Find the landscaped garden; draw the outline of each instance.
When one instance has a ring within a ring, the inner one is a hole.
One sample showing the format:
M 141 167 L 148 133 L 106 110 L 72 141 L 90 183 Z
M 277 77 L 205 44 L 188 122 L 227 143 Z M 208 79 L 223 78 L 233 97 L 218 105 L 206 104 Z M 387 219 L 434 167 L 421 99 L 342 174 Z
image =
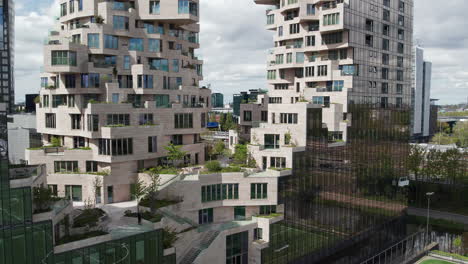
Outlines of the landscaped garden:
M 149 211 L 145 211 L 145 212 L 140 213 L 142 218 L 153 223 L 161 222 L 162 216 L 161 214 L 154 214 Z M 125 214 L 126 217 L 131 217 L 136 218 L 138 217 L 138 213 L 136 212 L 126 211 Z
M 93 227 L 97 226 L 100 218 L 105 215 L 105 213 L 102 209 L 96 208 L 91 208 L 89 209 L 84 209 L 81 214 L 78 215 L 74 220 L 73 224 L 73 228 L 89 227 Z

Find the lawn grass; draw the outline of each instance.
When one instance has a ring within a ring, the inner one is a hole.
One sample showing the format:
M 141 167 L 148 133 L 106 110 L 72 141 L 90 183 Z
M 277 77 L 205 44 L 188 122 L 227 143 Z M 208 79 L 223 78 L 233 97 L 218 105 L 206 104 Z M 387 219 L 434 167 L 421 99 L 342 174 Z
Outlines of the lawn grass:
M 282 223 L 281 223 L 271 225 L 272 229 L 270 231 L 270 245 L 267 249 L 263 250 L 262 254 L 264 257 L 264 263 L 285 264 L 290 262 L 300 257 L 311 253 L 319 249 L 327 246 L 335 242 L 338 238 L 337 236 L 329 233 L 310 231 L 296 227 L 288 226 Z
M 441 260 L 437 260 L 433 259 L 434 260 L 426 260 L 420 263 L 421 264 L 453 264 L 453 262 L 449 262 Z

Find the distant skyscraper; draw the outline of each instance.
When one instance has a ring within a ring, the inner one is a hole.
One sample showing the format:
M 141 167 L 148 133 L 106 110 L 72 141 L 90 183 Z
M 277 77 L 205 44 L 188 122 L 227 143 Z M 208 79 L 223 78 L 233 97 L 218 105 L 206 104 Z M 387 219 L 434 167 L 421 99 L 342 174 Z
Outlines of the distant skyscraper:
M 2 30 L 0 34 L 0 50 L 1 54 L 0 81 L 0 102 L 7 102 L 7 111 L 11 111 L 14 107 L 14 66 L 13 68 L 14 60 L 14 5 L 12 0 L 0 0 L 0 26 Z
M 431 85 L 432 67 L 432 63 L 424 60 L 424 49 L 417 46 L 414 49 L 414 89 L 414 93 L 413 136 L 413 140 L 418 141 L 428 141 L 431 136 L 431 131 L 430 127 L 431 119 Z
M 215 108 L 223 108 L 224 106 L 224 95 L 221 93 L 212 93 L 211 99 L 212 101 L 212 107 Z

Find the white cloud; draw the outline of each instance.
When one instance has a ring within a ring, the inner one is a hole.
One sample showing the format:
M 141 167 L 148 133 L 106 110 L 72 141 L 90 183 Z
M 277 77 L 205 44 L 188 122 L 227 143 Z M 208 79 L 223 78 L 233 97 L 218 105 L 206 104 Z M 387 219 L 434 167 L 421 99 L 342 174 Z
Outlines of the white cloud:
M 204 59 L 204 84 L 211 84 L 214 91 L 224 93 L 227 101 L 232 100 L 232 94 L 250 89 L 265 88 L 266 84 L 266 59 L 267 49 L 273 46 L 272 32 L 265 30 L 265 7 L 254 4 L 253 0 L 201 0 L 201 49 L 196 51 Z M 468 93 L 468 21 L 465 17 L 468 9 L 468 0 L 454 0 L 446 1 L 441 6 L 439 0 L 415 0 L 415 36 L 426 49 L 426 59 L 433 62 L 433 80 L 432 97 L 441 99 L 441 103 L 456 103 L 466 100 Z M 16 86 L 17 100 L 22 101 L 25 93 L 33 93 L 38 91 L 39 83 L 39 68 L 42 64 L 42 41 L 47 35 L 48 31 L 55 24 L 54 15 L 58 14 L 59 5 L 57 0 L 51 5 L 49 0 L 44 5 L 42 1 L 33 3 L 40 6 L 36 11 L 16 16 Z M 17 10 L 24 10 L 32 5 L 30 0 L 17 0 Z

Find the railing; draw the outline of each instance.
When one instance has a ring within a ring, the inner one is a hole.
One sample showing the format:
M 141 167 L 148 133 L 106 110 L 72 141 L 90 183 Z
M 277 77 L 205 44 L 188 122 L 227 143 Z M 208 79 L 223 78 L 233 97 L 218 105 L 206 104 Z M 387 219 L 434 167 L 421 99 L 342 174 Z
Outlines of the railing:
M 10 168 L 9 171 L 9 176 L 10 180 L 24 179 L 32 177 L 35 177 L 42 174 L 43 169 L 44 165 L 34 165 L 32 166 L 26 166 L 14 168 Z
M 55 154 L 62 153 L 66 150 L 65 149 L 64 147 L 47 147 L 43 149 L 45 154 Z

